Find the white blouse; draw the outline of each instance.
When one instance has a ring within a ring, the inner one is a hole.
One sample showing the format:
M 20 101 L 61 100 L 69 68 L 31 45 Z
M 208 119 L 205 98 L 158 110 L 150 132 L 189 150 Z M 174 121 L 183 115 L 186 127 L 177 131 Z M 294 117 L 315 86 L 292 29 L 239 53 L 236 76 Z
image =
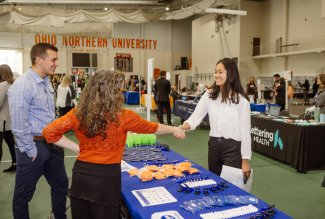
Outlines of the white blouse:
M 57 89 L 57 95 L 56 106 L 58 107 L 62 107 L 60 108 L 66 107 L 66 100 L 68 92 L 69 92 L 70 96 L 70 98 L 72 94 L 69 86 L 64 86 L 66 87 L 61 86 L 61 84 L 60 84 Z
M 251 159 L 251 134 L 250 132 L 251 128 L 250 105 L 248 101 L 245 97 L 241 95 L 239 96 L 240 100 L 238 104 L 230 103 L 221 103 L 221 95 L 215 100 L 209 99 L 209 92 L 205 92 L 196 107 L 194 111 L 190 117 L 186 122 L 190 125 L 190 129 L 193 130 L 200 124 L 204 117 L 208 114 L 209 118 L 210 126 L 210 136 L 215 137 L 223 137 L 227 139 L 232 139 L 241 142 L 241 153 L 242 159 Z

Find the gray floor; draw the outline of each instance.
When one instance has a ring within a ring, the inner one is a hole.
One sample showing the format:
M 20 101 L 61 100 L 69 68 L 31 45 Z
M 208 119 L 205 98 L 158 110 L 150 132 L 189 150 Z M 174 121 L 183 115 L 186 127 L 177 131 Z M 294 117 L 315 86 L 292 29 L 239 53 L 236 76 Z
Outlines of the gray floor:
M 325 170 L 319 171 L 311 171 L 306 174 L 297 173 L 296 170 L 287 165 L 254 152 L 251 164 L 254 171 L 254 179 L 252 193 L 259 198 L 271 204 L 275 204 L 277 208 L 291 216 L 298 219 L 315 218 L 325 218 L 325 188 L 320 186 L 322 180 L 325 174 Z M 204 126 L 196 130 L 187 133 L 186 139 L 182 140 L 178 140 L 171 136 L 158 136 L 158 141 L 169 144 L 172 149 L 193 161 L 207 168 L 207 148 L 208 134 L 209 130 Z M 0 167 L 0 219 L 12 219 L 11 206 L 15 173 L 3 173 L 2 170 L 10 166 L 10 157 L 6 144 L 3 145 L 4 153 Z M 35 193 L 30 205 L 30 215 L 32 219 L 39 219 L 47 218 L 50 211 L 50 189 L 45 179 L 42 177 L 39 182 Z M 71 171 L 75 158 L 72 152 L 66 150 L 66 155 L 65 162 L 68 175 L 71 176 Z M 177 125 L 181 123 L 177 116 L 172 122 Z M 156 115 L 151 113 L 151 120 L 156 122 Z M 144 116 L 146 111 L 140 110 L 139 113 Z M 68 133 L 68 137 L 74 138 L 73 133 Z M 137 111 L 137 107 L 133 106 L 129 107 Z M 72 217 L 68 209 L 68 218 Z

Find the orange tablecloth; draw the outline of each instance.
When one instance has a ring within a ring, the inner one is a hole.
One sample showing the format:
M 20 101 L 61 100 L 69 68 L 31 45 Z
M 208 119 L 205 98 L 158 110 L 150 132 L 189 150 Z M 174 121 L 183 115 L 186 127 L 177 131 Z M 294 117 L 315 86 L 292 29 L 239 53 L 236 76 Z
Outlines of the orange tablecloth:
M 147 106 L 146 103 L 146 98 L 148 94 L 142 94 L 141 97 L 141 105 L 146 106 Z M 156 109 L 156 104 L 154 100 L 154 96 L 153 95 L 149 95 L 151 96 L 151 108 L 149 109 L 154 110 Z M 171 109 L 173 106 L 173 99 L 170 95 L 169 97 Z

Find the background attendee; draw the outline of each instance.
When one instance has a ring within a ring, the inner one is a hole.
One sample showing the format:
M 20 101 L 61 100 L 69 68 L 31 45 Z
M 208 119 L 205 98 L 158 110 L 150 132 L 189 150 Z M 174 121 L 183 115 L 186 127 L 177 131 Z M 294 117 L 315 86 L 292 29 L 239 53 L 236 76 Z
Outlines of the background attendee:
M 294 89 L 291 81 L 288 81 L 287 98 L 288 96 L 288 106 L 291 106 L 293 101 L 294 91 Z
M 181 99 L 181 95 L 177 92 L 176 87 L 174 84 L 171 88 L 171 92 L 170 95 L 173 99 L 173 112 L 175 112 L 174 108 L 175 106 L 175 101 L 179 99 Z
M 196 89 L 195 95 L 198 96 L 203 94 L 205 90 L 205 86 L 204 85 L 199 83 L 195 83 Z
M 251 139 L 250 128 L 251 124 L 250 115 L 250 105 L 244 90 L 241 85 L 238 69 L 236 64 L 232 59 L 226 58 L 217 62 L 214 75 L 215 83 L 212 88 L 203 95 L 194 111 L 188 120 L 185 121 L 181 127 L 185 130 L 193 130 L 200 124 L 204 117 L 208 114 L 210 123 L 210 137 L 208 145 L 208 162 L 209 170 L 220 176 L 222 169 L 222 165 L 225 165 L 242 169 L 243 173 L 246 177 L 250 177 L 250 166 L 248 160 L 251 159 Z
M 301 84 L 299 81 L 298 83 L 301 88 L 303 88 L 304 96 L 304 105 L 309 105 L 309 95 L 310 85 L 308 80 L 306 79 L 304 83 L 305 84 Z
M 51 188 L 51 193 L 52 209 L 56 219 L 66 219 L 66 198 L 68 187 L 68 180 L 64 164 L 64 153 L 63 149 L 52 144 L 45 142 L 42 133 L 43 128 L 55 119 L 54 91 L 48 76 L 53 75 L 58 65 L 58 49 L 53 45 L 46 43 L 39 43 L 32 47 L 30 54 L 32 66 L 26 73 L 21 75 L 13 84 L 10 88 L 8 94 L 10 112 L 12 123 L 12 130 L 16 140 L 16 148 L 17 164 L 16 177 L 13 201 L 13 215 L 15 219 L 25 218 L 29 218 L 29 213 L 28 204 L 31 200 L 35 191 L 37 182 L 43 174 Z
M 171 88 L 170 96 L 173 97 L 173 101 L 180 99 L 181 99 L 181 95 L 177 92 L 176 87 L 174 84 Z
M 82 93 L 77 107 L 45 128 L 43 132 L 48 142 L 52 142 L 63 147 L 77 148 L 78 146 L 63 135 L 66 131 L 73 130 L 77 136 L 80 146 L 80 152 L 74 166 L 73 171 L 72 183 L 70 191 L 71 197 L 71 202 L 72 218 L 79 219 L 100 219 L 104 218 L 117 219 L 119 218 L 121 195 L 121 161 L 125 146 L 128 131 L 140 133 L 172 134 L 176 137 L 185 138 L 185 133 L 180 128 L 163 125 L 147 121 L 143 119 L 133 111 L 123 108 L 124 97 L 121 91 L 124 79 L 124 74 L 120 72 L 108 71 L 99 71 L 92 77 Z
M 315 80 L 312 87 L 313 93 L 313 97 L 315 97 L 316 93 L 317 93 L 319 88 L 318 81 L 318 75 L 315 79 Z
M 167 116 L 167 121 L 168 125 L 172 125 L 171 120 L 171 110 L 170 106 L 169 95 L 171 91 L 171 86 L 170 81 L 166 79 L 166 71 L 160 71 L 160 76 L 156 81 L 154 86 L 155 86 L 156 95 L 155 100 L 157 104 L 158 108 L 157 115 L 158 118 L 160 123 L 163 124 L 164 122 L 163 115 L 163 111 L 165 108 Z
M 280 78 L 279 81 L 275 81 L 274 89 L 275 91 L 275 103 L 279 105 L 280 105 L 281 109 L 280 109 L 281 111 L 285 109 L 285 94 L 286 96 L 285 82 L 283 78 Z
M 12 160 L 12 164 L 9 168 L 4 170 L 3 172 L 11 172 L 16 170 L 16 164 L 15 147 L 15 143 L 13 135 L 11 131 L 11 122 L 9 110 L 8 100 L 7 93 L 14 80 L 13 78 L 13 74 L 10 67 L 6 64 L 2 64 L 1 66 L 0 64 L 0 162 L 2 157 L 3 152 L 2 151 L 2 147 L 3 139 L 4 139 L 9 149 Z
M 249 83 L 248 83 L 246 88 L 246 92 L 249 98 L 250 103 L 251 102 L 255 102 L 256 104 L 257 96 L 257 87 L 255 83 L 255 79 L 254 76 L 250 76 L 250 78 Z
M 76 93 L 72 85 L 72 80 L 70 75 L 68 74 L 66 74 L 63 78 L 61 83 L 59 85 L 57 91 L 56 106 L 58 107 L 60 116 L 62 116 L 64 115 L 74 107 L 73 101 L 71 100 L 75 99 L 76 95 Z
M 325 114 L 325 74 L 323 73 L 322 73 L 318 75 L 317 80 L 317 84 L 319 85 L 319 89 L 315 96 L 311 101 L 312 104 L 318 107 L 320 107 L 320 112 L 321 114 Z
M 319 87 L 319 89 L 315 96 L 311 101 L 311 104 L 315 105 L 316 107 L 320 107 L 320 112 L 321 114 L 325 114 L 325 73 L 322 73 L 317 76 L 317 83 Z M 322 186 L 325 187 L 325 175 L 322 184 Z
M 188 95 L 186 91 L 187 91 L 187 88 L 185 87 L 184 86 L 181 90 L 181 95 L 183 96 L 187 96 Z
M 87 75 L 88 74 L 86 74 L 84 69 L 78 69 L 78 76 L 77 83 L 77 87 L 81 89 L 81 92 L 84 88 L 86 83 Z
M 277 72 L 275 75 L 274 73 L 273 79 L 274 77 L 274 81 L 272 89 L 272 93 L 269 95 L 274 98 L 275 98 L 276 88 L 279 84 L 280 82 L 280 76 Z

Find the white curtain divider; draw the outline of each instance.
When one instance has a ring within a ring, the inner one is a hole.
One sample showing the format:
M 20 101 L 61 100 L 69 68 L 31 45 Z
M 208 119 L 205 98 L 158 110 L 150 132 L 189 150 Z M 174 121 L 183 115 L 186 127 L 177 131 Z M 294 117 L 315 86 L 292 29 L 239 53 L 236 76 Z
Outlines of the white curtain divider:
M 5 6 L 0 8 L 0 16 L 10 13 L 9 24 L 31 25 L 57 27 L 63 27 L 67 23 L 101 22 L 115 23 L 119 22 L 138 23 L 143 23 L 161 20 L 179 19 L 183 19 L 203 11 L 215 3 L 215 0 L 203 0 L 203 1 L 189 7 L 169 13 L 161 14 L 154 14 L 146 13 L 141 10 L 139 10 L 129 13 L 124 13 L 111 9 L 105 12 L 96 12 L 81 10 L 75 11 L 75 12 L 66 10 L 63 8 L 56 8 L 53 6 L 41 5 L 43 6 L 33 5 L 34 6 L 28 5 L 22 6 L 20 10 L 13 6 Z

